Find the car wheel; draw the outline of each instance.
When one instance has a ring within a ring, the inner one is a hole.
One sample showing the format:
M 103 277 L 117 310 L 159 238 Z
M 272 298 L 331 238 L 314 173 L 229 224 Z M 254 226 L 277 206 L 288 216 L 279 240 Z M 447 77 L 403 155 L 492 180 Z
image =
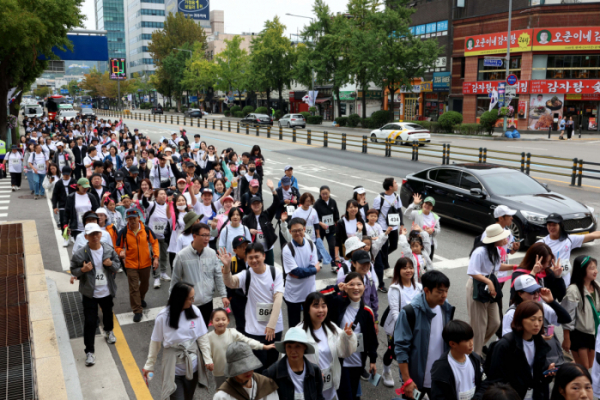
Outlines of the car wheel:
M 376 143 L 377 143 L 377 136 L 374 134 L 372 134 L 371 137 L 371 142 Z
M 291 123 L 289 122 L 287 122 L 287 128 L 291 128 Z
M 402 139 L 399 137 L 398 136 L 395 140 L 395 145 L 402 145 L 403 143 L 402 144 Z
M 509 229 L 512 233 L 515 239 L 515 241 L 519 241 L 524 238 L 524 234 L 522 226 L 514 217 L 513 220 L 510 226 L 509 225 Z

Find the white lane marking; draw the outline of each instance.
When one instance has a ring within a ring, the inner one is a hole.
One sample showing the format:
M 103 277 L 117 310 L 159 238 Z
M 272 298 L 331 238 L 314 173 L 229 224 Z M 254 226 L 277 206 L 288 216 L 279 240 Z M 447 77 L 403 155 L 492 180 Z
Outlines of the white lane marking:
M 0 204 L 8 204 L 11 202 L 8 200 L 0 200 Z
M 335 183 L 340 185 L 353 188 L 357 185 L 352 185 L 321 177 L 301 172 L 295 172 L 301 175 L 303 175 L 323 180 L 329 182 Z M 365 188 L 366 191 L 371 193 L 378 194 L 378 192 L 370 190 Z
M 443 257 L 436 254 L 434 254 L 434 259 L 436 259 L 440 261 L 448 261 L 448 259 Z
M 11 196 L 9 195 L 0 195 L 0 198 L 8 198 Z
M 9 207 L 7 206 L 2 206 L 1 208 L 0 206 L 0 210 L 8 210 Z
M 547 149 L 537 148 L 528 148 L 528 150 L 540 150 L 547 151 Z M 524 147 L 520 146 L 506 146 L 509 148 L 516 148 L 521 149 Z M 494 150 L 489 150 L 492 151 Z
M 9 215 L 6 213 L 0 213 L 0 217 L 6 217 Z
M 47 202 L 50 212 L 50 216 L 52 221 L 53 231 L 54 231 L 58 250 L 61 262 L 62 270 L 66 271 L 70 269 L 70 260 L 67 249 L 63 245 L 64 240 L 62 236 L 62 231 L 56 229 L 56 225 L 54 221 L 54 215 L 51 201 L 49 197 L 47 197 Z
M 470 257 L 465 257 L 452 260 L 447 260 L 438 262 L 434 262 L 433 265 L 434 269 L 438 269 L 442 270 L 447 269 L 453 269 L 467 267 L 469 262 Z M 517 260 L 524 258 L 524 253 L 509 257 L 511 262 Z M 434 258 L 436 257 L 434 254 Z

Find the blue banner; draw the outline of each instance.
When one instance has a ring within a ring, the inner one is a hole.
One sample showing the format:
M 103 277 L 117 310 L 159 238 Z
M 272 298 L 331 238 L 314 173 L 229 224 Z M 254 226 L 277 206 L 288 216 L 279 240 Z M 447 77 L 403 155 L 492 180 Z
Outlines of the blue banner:
M 448 29 L 448 20 L 444 20 L 446 21 L 438 21 L 437 24 L 437 32 L 447 31 Z
M 67 38 L 73 43 L 73 51 L 67 50 L 63 51 L 54 46 L 51 51 L 62 60 L 93 61 L 108 61 L 108 44 L 106 36 L 67 35 Z M 46 59 L 45 55 L 41 55 L 37 58 L 42 60 Z
M 421 35 L 426 33 L 426 25 L 419 25 L 414 27 L 414 35 Z
M 433 72 L 433 91 L 446 92 L 450 90 L 451 82 L 451 72 Z
M 427 34 L 434 33 L 436 32 L 436 28 L 437 24 L 434 22 L 435 23 L 430 23 L 426 24 L 426 32 Z
M 178 0 L 178 11 L 185 14 L 189 18 L 200 20 L 209 20 L 210 13 L 209 6 L 209 0 Z

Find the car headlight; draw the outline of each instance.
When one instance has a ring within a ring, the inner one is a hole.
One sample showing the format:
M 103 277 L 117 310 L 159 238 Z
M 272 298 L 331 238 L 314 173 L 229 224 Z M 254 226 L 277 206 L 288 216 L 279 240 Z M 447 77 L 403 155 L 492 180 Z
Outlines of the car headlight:
M 535 224 L 539 224 L 542 225 L 546 223 L 546 221 L 547 215 L 542 214 L 528 211 L 521 211 L 521 214 L 524 216 L 526 220 Z
M 593 222 L 596 223 L 597 223 L 597 216 L 594 214 L 595 210 L 594 208 L 584 204 L 585 207 L 590 211 L 592 218 Z

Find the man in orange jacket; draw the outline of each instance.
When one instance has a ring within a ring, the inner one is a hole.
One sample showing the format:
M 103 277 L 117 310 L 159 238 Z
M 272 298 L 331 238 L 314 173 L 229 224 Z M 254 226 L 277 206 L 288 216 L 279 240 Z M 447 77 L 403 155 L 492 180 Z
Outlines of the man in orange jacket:
M 146 227 L 140 220 L 136 210 L 131 209 L 126 212 L 127 226 L 119 232 L 117 240 L 117 252 L 124 261 L 124 266 L 126 269 L 129 286 L 130 298 L 130 304 L 134 314 L 133 322 L 140 322 L 142 318 L 142 311 L 147 305 L 144 299 L 149 287 L 150 269 L 151 264 L 155 271 L 159 265 L 159 243 L 150 228 Z M 152 247 L 152 255 L 149 251 L 148 242 Z

